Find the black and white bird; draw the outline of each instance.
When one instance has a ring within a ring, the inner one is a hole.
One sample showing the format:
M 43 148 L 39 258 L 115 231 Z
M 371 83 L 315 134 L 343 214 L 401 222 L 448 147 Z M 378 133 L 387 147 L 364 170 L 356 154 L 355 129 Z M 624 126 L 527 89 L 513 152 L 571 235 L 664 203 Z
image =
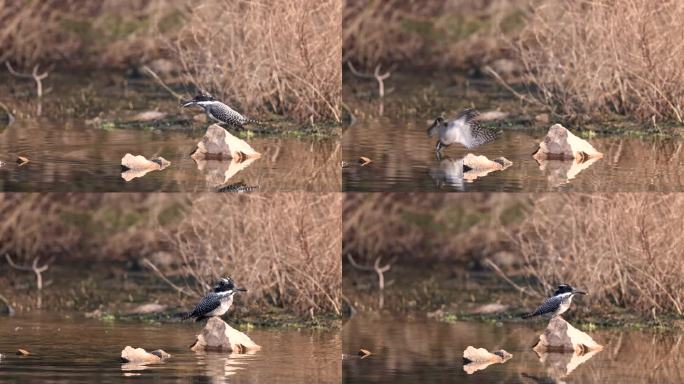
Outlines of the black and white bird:
M 555 292 L 553 296 L 545 300 L 534 312 L 522 315 L 523 319 L 550 314 L 554 317 L 560 315 L 568 310 L 572 302 L 573 297 L 578 294 L 585 295 L 588 293 L 578 290 L 567 284 L 560 284 Z
M 181 106 L 188 107 L 196 105 L 202 107 L 208 117 L 213 120 L 221 124 L 227 124 L 242 129 L 247 124 L 263 125 L 262 123 L 256 120 L 250 119 L 241 114 L 222 102 L 217 100 L 212 96 L 206 93 L 200 93 L 189 101 L 186 102 Z
M 455 143 L 459 143 L 468 149 L 472 149 L 492 141 L 498 137 L 495 131 L 480 126 L 477 120 L 479 112 L 473 109 L 466 109 L 458 114 L 454 120 L 446 120 L 439 116 L 433 123 L 427 131 L 429 138 L 438 135 L 438 140 L 436 144 L 435 150 L 438 157 L 442 148 L 447 147 Z
M 231 277 L 221 278 L 214 287 L 212 291 L 205 295 L 193 310 L 185 315 L 183 319 L 193 318 L 197 321 L 200 321 L 206 318 L 217 316 L 221 316 L 226 313 L 232 304 L 234 295 L 238 292 L 243 292 L 248 291 L 244 288 L 237 288 Z

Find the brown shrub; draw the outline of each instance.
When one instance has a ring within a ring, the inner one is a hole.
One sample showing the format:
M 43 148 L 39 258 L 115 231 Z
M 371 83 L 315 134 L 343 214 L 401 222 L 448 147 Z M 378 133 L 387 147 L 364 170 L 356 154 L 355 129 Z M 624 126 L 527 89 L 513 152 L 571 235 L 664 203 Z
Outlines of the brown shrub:
M 682 259 L 684 224 L 684 196 L 679 194 L 669 195 L 662 194 L 558 195 L 546 195 L 536 202 L 533 209 L 514 237 L 519 252 L 525 260 L 527 274 L 540 282 L 542 286 L 540 293 L 544 295 L 559 282 L 565 282 L 589 290 L 589 298 L 596 309 L 605 312 L 613 305 L 625 307 L 648 316 L 653 312 L 682 314 L 684 307 L 684 263 Z
M 213 0 L 203 2 L 200 6 L 189 8 L 184 15 L 185 21 L 178 40 L 173 42 L 173 49 L 189 78 L 193 84 L 249 111 L 267 108 L 277 113 L 289 115 L 303 121 L 307 119 L 340 121 L 341 61 L 341 0 L 325 0 L 314 2 L 303 0 L 283 0 L 258 3 L 236 0 Z
M 378 1 L 346 0 L 343 24 L 344 58 L 369 68 L 381 63 L 395 63 L 418 67 L 432 67 L 465 68 L 480 65 L 506 55 L 508 44 L 505 40 L 516 35 L 524 25 L 523 10 L 530 0 L 493 0 L 465 1 L 461 0 L 419 1 L 390 0 Z
M 349 253 L 359 260 L 372 261 L 379 256 L 391 257 L 396 255 L 399 260 L 409 263 L 418 260 L 458 260 L 479 259 L 501 249 L 501 243 L 506 240 L 501 226 L 514 223 L 522 219 L 524 210 L 527 204 L 525 195 L 505 194 L 445 194 L 441 193 L 393 194 L 376 193 L 372 194 L 350 193 L 344 195 L 343 226 L 344 233 L 343 254 Z
M 119 67 L 143 62 L 162 56 L 164 52 L 161 38 L 173 36 L 178 29 L 177 23 L 184 0 L 112 0 L 98 1 L 76 0 L 14 1 L 0 0 L 0 62 L 10 60 L 22 66 L 29 66 L 41 62 L 77 64 L 89 66 Z
M 178 254 L 182 262 L 181 272 L 188 280 L 188 287 L 199 296 L 204 294 L 220 276 L 230 275 L 241 285 L 247 287 L 250 293 L 247 297 L 254 299 L 259 306 L 272 306 L 285 308 L 289 311 L 304 315 L 311 313 L 340 314 L 341 280 L 341 194 L 273 193 L 241 196 L 229 195 L 204 195 L 193 202 L 192 209 L 179 227 L 168 234 L 173 254 Z
M 642 0 L 571 1 L 558 0 L 548 2 L 537 10 L 523 34 L 518 52 L 537 89 L 537 97 L 556 113 L 571 117 L 613 112 L 645 120 L 653 117 L 658 120 L 671 119 L 684 122 L 684 67 L 682 63 L 684 56 L 684 23 L 684 2 L 677 0 L 658 1 Z

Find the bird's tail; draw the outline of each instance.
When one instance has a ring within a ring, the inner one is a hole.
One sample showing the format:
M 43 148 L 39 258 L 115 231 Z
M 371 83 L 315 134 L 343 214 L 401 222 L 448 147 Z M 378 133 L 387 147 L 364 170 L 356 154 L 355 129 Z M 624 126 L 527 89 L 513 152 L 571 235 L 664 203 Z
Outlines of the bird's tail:
M 532 312 L 534 313 L 530 313 L 524 314 L 520 317 L 523 319 L 526 319 L 536 316 L 536 313 Z
M 260 127 L 266 127 L 266 125 L 264 122 L 254 119 L 246 118 L 245 123 L 249 124 L 253 124 Z
M 183 321 L 187 320 L 191 318 L 192 312 L 181 312 L 176 315 Z

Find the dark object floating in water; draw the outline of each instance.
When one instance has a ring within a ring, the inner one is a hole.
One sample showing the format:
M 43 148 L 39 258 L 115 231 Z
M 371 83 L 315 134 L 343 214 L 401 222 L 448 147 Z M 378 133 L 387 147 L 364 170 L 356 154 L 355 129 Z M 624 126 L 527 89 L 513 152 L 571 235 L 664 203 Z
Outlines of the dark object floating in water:
M 19 166 L 22 166 L 30 162 L 29 158 L 22 156 L 18 156 L 16 161 Z

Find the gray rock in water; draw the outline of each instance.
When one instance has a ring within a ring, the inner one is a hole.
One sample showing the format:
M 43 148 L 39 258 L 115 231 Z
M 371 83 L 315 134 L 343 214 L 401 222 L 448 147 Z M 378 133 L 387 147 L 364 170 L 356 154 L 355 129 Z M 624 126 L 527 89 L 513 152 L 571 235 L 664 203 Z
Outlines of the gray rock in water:
M 546 136 L 539 146 L 533 157 L 537 160 L 570 160 L 574 159 L 584 161 L 593 158 L 600 158 L 604 155 L 598 151 L 590 144 L 586 141 L 576 136 L 566 128 L 559 124 L 554 124 L 549 130 Z
M 245 141 L 234 136 L 229 132 L 217 124 L 210 125 L 202 140 L 197 145 L 197 149 L 192 153 L 192 158 L 196 160 L 218 160 L 231 159 L 244 160 L 250 158 L 258 158 L 262 155 L 257 152 Z
M 205 327 L 197 337 L 195 343 L 191 346 L 191 350 L 196 351 L 203 351 L 207 350 L 214 351 L 222 351 L 232 353 L 254 353 L 262 348 L 255 343 L 245 334 L 231 327 L 217 316 L 209 318 Z
M 551 352 L 573 352 L 581 355 L 589 352 L 602 350 L 603 346 L 594 341 L 589 335 L 575 328 L 560 316 L 555 316 L 550 321 L 546 329 L 543 334 L 539 336 L 539 340 L 532 349 L 538 353 Z

